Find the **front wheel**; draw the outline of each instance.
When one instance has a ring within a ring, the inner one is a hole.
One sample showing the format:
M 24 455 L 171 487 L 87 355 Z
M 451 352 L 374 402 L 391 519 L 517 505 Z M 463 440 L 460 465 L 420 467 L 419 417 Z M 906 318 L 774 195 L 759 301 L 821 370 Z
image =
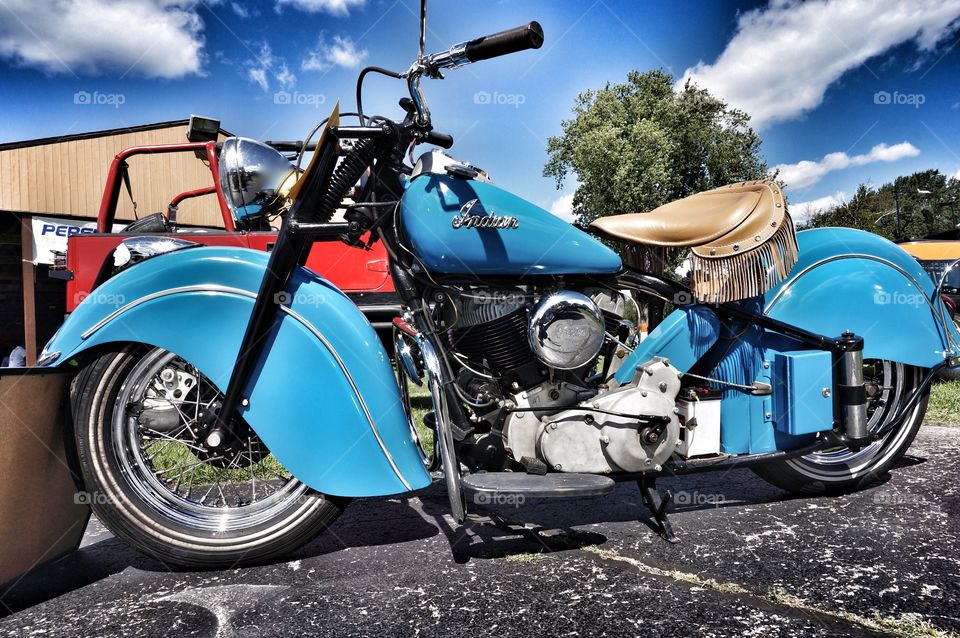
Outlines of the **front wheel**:
M 754 470 L 761 478 L 783 489 L 797 494 L 808 495 L 849 492 L 864 488 L 875 482 L 895 465 L 909 448 L 922 423 L 929 395 L 929 389 L 901 425 L 880 439 L 858 450 L 841 447 L 825 450 L 794 459 L 756 466 Z M 864 362 L 865 383 L 875 384 L 879 391 L 867 402 L 868 428 L 877 432 L 900 412 L 916 388 L 920 385 L 923 371 L 919 368 L 885 360 L 868 360 Z
M 248 425 L 239 420 L 231 424 L 232 440 L 212 450 L 205 446 L 205 432 L 224 397 L 192 364 L 165 350 L 131 347 L 99 356 L 79 373 L 71 390 L 77 450 L 91 506 L 99 519 L 110 531 L 143 552 L 163 562 L 192 567 L 227 567 L 264 561 L 292 551 L 331 525 L 348 501 L 316 493 L 287 472 Z

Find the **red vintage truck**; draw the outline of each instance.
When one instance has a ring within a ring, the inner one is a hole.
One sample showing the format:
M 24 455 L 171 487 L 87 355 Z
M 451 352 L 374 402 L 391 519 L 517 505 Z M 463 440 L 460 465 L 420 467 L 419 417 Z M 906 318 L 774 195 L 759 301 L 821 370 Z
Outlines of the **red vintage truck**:
M 67 241 L 65 268 L 53 275 L 67 280 L 66 311 L 71 312 L 83 298 L 91 292 L 101 267 L 122 240 L 133 235 L 172 235 L 180 239 L 213 246 L 238 246 L 267 251 L 271 249 L 277 237 L 277 231 L 240 229 L 227 203 L 221 185 L 218 164 L 219 144 L 213 141 L 131 147 L 117 154 L 110 167 L 98 213 L 96 233 L 72 235 Z M 387 255 L 381 243 L 375 243 L 368 248 L 356 247 L 338 242 L 319 242 L 314 244 L 307 261 L 307 267 L 329 280 L 348 295 L 366 315 L 382 337 L 387 337 L 393 318 L 399 314 L 399 304 L 388 270 Z M 128 160 L 136 155 L 169 154 L 175 153 L 198 154 L 206 158 L 212 181 L 210 186 L 173 194 L 166 211 L 142 219 L 118 232 L 112 232 L 121 188 L 129 187 Z M 183 227 L 176 226 L 176 210 L 183 200 L 200 196 L 216 197 L 224 226 L 216 229 Z M 275 148 L 290 150 L 292 143 L 274 143 Z

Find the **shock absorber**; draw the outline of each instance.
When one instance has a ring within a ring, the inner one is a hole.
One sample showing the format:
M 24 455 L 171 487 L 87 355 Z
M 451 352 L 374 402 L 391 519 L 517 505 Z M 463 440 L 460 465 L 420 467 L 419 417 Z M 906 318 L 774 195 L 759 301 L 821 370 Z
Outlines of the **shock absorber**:
M 376 142 L 372 139 L 366 138 L 357 141 L 352 151 L 344 156 L 331 177 L 326 189 L 322 194 L 316 210 L 312 212 L 312 222 L 328 222 L 333 216 L 340 204 L 373 161 L 377 152 Z
M 846 330 L 838 340 L 840 346 L 839 361 L 839 380 L 837 396 L 842 427 L 847 439 L 854 443 L 863 441 L 870 436 L 867 426 L 866 395 L 863 372 L 863 339 Z

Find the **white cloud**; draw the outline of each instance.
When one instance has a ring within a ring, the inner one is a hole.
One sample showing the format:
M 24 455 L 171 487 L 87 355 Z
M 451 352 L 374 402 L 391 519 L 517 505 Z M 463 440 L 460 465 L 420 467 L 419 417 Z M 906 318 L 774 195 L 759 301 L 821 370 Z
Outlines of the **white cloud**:
M 316 49 L 310 50 L 301 63 L 301 69 L 307 71 L 325 71 L 335 66 L 351 69 L 359 67 L 368 55 L 368 51 L 364 49 L 358 49 L 356 44 L 348 37 L 335 36 L 332 43 L 328 43 L 322 38 Z
M 570 223 L 577 221 L 578 215 L 573 213 L 573 201 L 575 193 L 569 193 L 559 197 L 551 203 L 549 210 L 552 214 Z
M 800 189 L 810 186 L 816 183 L 829 172 L 846 169 L 852 166 L 860 166 L 875 162 L 892 162 L 903 158 L 917 156 L 921 151 L 907 141 L 890 146 L 882 143 L 875 146 L 867 153 L 859 155 L 851 156 L 844 152 L 836 152 L 827 154 L 819 161 L 804 160 L 791 164 L 781 164 L 774 167 L 779 173 L 778 178 L 784 181 L 789 188 Z
M 252 81 L 260 86 L 263 91 L 267 91 L 269 85 L 266 73 L 266 69 L 261 67 L 257 67 L 248 69 L 248 78 Z
M 322 12 L 337 16 L 348 16 L 351 8 L 357 7 L 361 7 L 365 4 L 365 0 L 277 0 L 276 7 L 279 10 L 285 6 L 289 6 L 310 13 L 318 13 Z
M 823 211 L 828 211 L 846 202 L 847 196 L 844 192 L 838 191 L 837 193 L 807 201 L 789 204 L 789 209 L 790 215 L 796 223 L 806 222 L 813 214 Z
M 296 75 L 290 71 L 285 63 L 280 65 L 280 67 L 275 76 L 278 83 L 284 88 L 290 88 L 296 83 Z
M 276 59 L 268 43 L 262 43 L 257 59 L 248 63 L 247 75 L 249 79 L 260 87 L 265 92 L 269 90 L 271 76 L 277 82 L 282 89 L 288 89 L 296 83 L 296 76 L 288 67 L 284 59 Z
M 744 13 L 739 17 L 736 33 L 713 64 L 702 62 L 686 70 L 679 84 L 689 79 L 752 115 L 754 126 L 760 127 L 773 122 L 797 117 L 821 104 L 827 88 L 844 74 L 896 45 L 912 41 L 922 53 L 930 53 L 951 33 L 960 14 L 960 0 L 825 0 L 813 2 L 794 0 L 771 0 L 769 6 Z
M 234 13 L 239 17 L 243 19 L 249 18 L 251 14 L 249 9 L 245 6 L 237 2 L 231 2 L 230 6 Z
M 953 179 L 960 181 L 960 170 L 959 170 L 953 175 Z
M 174 78 L 200 73 L 203 59 L 203 24 L 197 12 L 199 0 L 129 0 L 122 2 L 107 0 L 4 0 L 0 5 L 0 56 L 20 65 L 37 68 L 49 73 L 98 74 L 107 71 L 161 78 Z

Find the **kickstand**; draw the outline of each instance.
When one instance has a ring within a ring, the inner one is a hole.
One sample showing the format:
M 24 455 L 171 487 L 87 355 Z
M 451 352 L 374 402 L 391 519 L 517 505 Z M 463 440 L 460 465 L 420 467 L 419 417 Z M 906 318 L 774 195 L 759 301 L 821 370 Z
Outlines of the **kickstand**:
M 665 541 L 672 543 L 678 543 L 679 539 L 674 533 L 667 515 L 667 510 L 673 501 L 673 496 L 669 490 L 662 494 L 656 489 L 655 478 L 642 478 L 637 481 L 644 503 L 650 511 L 656 523 L 655 530 Z

